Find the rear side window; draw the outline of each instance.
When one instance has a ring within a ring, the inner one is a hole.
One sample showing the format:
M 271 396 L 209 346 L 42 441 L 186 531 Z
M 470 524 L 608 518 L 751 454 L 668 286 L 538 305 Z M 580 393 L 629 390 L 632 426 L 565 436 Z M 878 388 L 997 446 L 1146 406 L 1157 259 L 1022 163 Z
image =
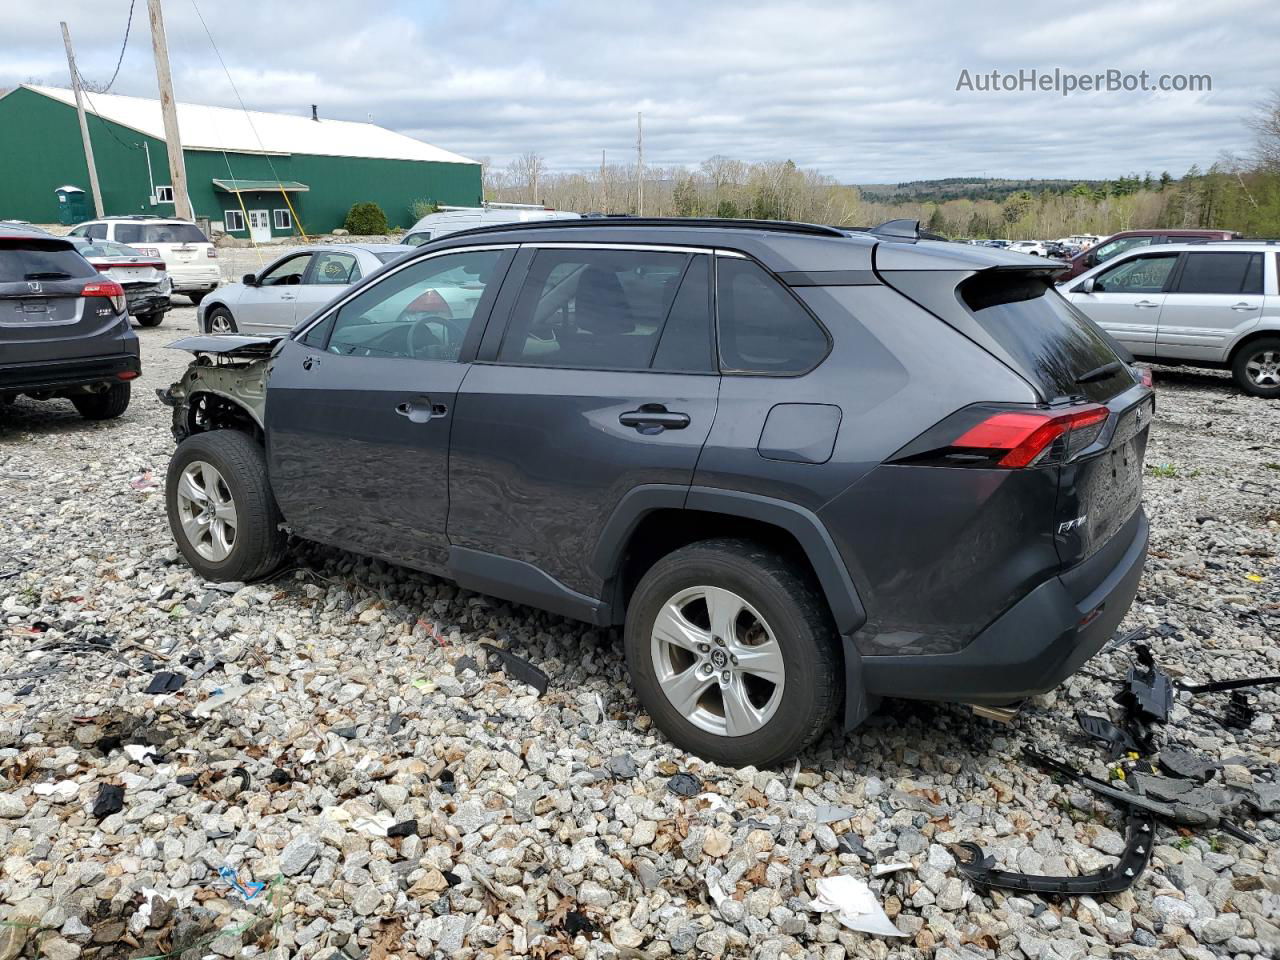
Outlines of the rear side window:
M 1078 377 L 1120 359 L 1106 335 L 1088 318 L 1059 295 L 1048 277 L 986 270 L 963 282 L 959 288 L 960 297 L 983 329 L 1006 350 L 1021 372 L 1051 400 L 1080 394 L 1093 401 L 1104 401 L 1133 385 L 1132 377 L 1124 366 L 1104 379 L 1078 384 Z
M 98 272 L 77 252 L 58 242 L 44 244 L 37 240 L 31 241 L 24 240 L 17 243 L 0 243 L 0 283 L 96 277 Z
M 1178 293 L 1231 294 L 1259 294 L 1263 293 L 1262 278 L 1262 254 L 1241 252 L 1188 253 L 1176 289 Z
M 167 243 L 172 244 L 209 243 L 207 237 L 193 224 L 178 223 L 174 224 L 150 224 L 117 222 L 115 228 L 115 239 L 119 242 L 127 244 L 146 244 Z
M 105 239 L 107 235 L 107 224 L 103 223 L 95 223 L 87 226 L 82 235 L 92 239 Z
M 498 362 L 609 370 L 645 370 L 650 366 L 691 256 L 683 253 L 632 250 L 554 249 L 536 251 L 499 350 Z
M 355 256 L 349 253 L 325 251 L 315 255 L 309 280 L 312 284 L 327 284 L 344 285 L 353 283 L 362 276 Z
M 721 366 L 725 371 L 770 374 L 800 374 L 812 369 L 825 357 L 829 344 L 825 331 L 789 291 L 757 264 L 747 259 L 720 257 L 717 264 L 717 313 Z
M 710 257 L 699 255 L 692 258 L 667 319 L 652 365 L 655 370 L 679 372 L 711 372 L 717 369 L 713 354 L 714 349 L 711 310 Z

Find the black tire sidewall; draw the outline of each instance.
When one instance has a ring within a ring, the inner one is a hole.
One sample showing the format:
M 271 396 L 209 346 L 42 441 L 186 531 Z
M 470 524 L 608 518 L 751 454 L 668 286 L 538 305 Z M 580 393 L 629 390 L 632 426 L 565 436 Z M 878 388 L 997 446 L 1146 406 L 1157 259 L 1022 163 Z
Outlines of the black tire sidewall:
M 214 334 L 213 325 L 214 318 L 218 316 L 225 316 L 230 324 L 230 332 L 235 333 L 238 329 L 234 317 L 228 309 L 222 306 L 218 306 L 209 311 L 206 315 L 205 320 L 205 332 L 209 334 Z
M 254 541 L 268 541 L 274 535 L 268 526 L 272 518 L 255 516 L 250 506 L 253 499 L 249 486 L 250 481 L 238 463 L 234 463 L 219 449 L 229 444 L 257 445 L 248 436 L 235 431 L 213 431 L 193 435 L 185 439 L 178 447 L 170 461 L 166 479 L 166 510 L 172 535 L 179 550 L 190 566 L 206 579 L 217 582 L 247 579 L 245 575 L 256 569 Z M 182 471 L 192 462 L 198 460 L 210 463 L 220 472 L 230 491 L 237 515 L 236 541 L 226 560 L 215 562 L 200 556 L 183 531 L 178 516 L 176 489 Z M 265 483 L 265 466 L 259 456 L 258 461 L 263 467 L 263 479 Z
M 138 315 L 137 318 L 139 324 L 144 327 L 153 328 L 158 326 L 162 323 L 164 316 L 163 311 L 159 311 L 146 314 Z
M 113 419 L 123 415 L 131 402 L 131 381 L 117 381 L 109 384 L 106 390 L 95 393 L 87 393 L 72 397 L 72 403 L 82 418 L 95 421 Z
M 1247 374 L 1246 367 L 1250 358 L 1259 352 L 1267 350 L 1280 351 L 1280 337 L 1265 337 L 1251 342 L 1240 349 L 1236 355 L 1232 364 L 1233 379 L 1242 390 L 1250 395 L 1267 399 L 1280 399 L 1280 387 L 1268 388 L 1260 387 L 1252 382 Z
M 753 558 L 689 548 L 658 561 L 637 587 L 627 614 L 624 640 L 628 667 L 635 690 L 656 724 L 676 745 L 705 758 L 729 765 L 770 765 L 792 756 L 812 739 L 812 732 L 821 712 L 812 695 L 820 682 L 817 671 L 831 668 L 833 657 L 823 656 L 818 644 L 829 644 L 811 606 L 807 611 L 769 571 L 753 562 Z M 765 619 L 782 649 L 786 669 L 783 698 L 771 720 L 760 730 L 742 737 L 727 738 L 702 730 L 684 718 L 668 700 L 656 678 L 651 649 L 652 624 L 663 605 L 681 590 L 700 585 L 716 586 L 731 590 L 748 601 Z

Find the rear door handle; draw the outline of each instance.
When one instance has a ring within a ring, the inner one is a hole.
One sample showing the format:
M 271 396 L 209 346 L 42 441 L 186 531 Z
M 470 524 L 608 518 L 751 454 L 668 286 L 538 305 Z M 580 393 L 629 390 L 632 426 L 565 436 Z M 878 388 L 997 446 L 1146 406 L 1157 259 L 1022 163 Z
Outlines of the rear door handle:
M 1240 302 L 1231 307 L 1232 311 L 1245 312 L 1249 312 L 1258 308 L 1254 305 L 1246 302 Z
M 292 301 L 297 300 L 296 294 L 286 293 L 281 293 L 281 300 Z
M 639 409 L 625 412 L 619 415 L 619 421 L 623 426 L 634 427 L 642 434 L 655 434 L 670 429 L 683 429 L 690 426 L 691 418 L 685 413 L 668 411 L 663 404 L 644 404 Z
M 1159 306 L 1159 303 L 1147 300 L 1134 302 L 1134 306 L 1138 308 L 1154 308 Z
M 395 408 L 395 413 L 407 417 L 412 423 L 424 423 L 432 419 L 444 417 L 447 413 L 447 405 L 438 403 L 433 403 L 429 397 L 418 396 L 399 403 Z

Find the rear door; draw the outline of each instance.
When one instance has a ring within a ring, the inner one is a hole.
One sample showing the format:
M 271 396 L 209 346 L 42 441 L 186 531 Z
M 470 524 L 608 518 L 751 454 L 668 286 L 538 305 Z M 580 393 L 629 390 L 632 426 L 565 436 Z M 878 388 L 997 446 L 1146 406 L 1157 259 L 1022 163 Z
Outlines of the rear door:
M 1156 354 L 1157 358 L 1225 361 L 1230 345 L 1258 323 L 1262 315 L 1264 299 L 1264 255 L 1260 252 L 1206 250 L 1185 253 L 1171 284 L 1160 315 Z
M 1165 291 L 1178 261 L 1178 253 L 1154 251 L 1126 258 L 1095 275 L 1093 291 L 1086 293 L 1081 288 L 1084 282 L 1076 281 L 1070 288 L 1069 299 L 1095 322 L 1136 355 L 1151 357 L 1155 355 L 1161 308 L 1165 302 Z
M 510 306 L 508 324 L 491 323 L 478 361 L 461 386 L 454 419 L 449 470 L 451 573 L 462 582 L 483 582 L 484 570 L 497 571 L 487 588 L 516 599 L 536 601 L 555 609 L 555 596 L 601 597 L 603 580 L 590 561 L 601 532 L 622 498 L 639 485 L 656 484 L 687 488 L 716 413 L 720 377 L 712 359 L 710 256 L 700 250 L 671 247 L 549 244 L 524 247 L 513 267 L 501 300 Z M 516 580 L 540 584 L 539 595 L 511 591 Z
M 310 252 L 287 256 L 270 265 L 258 278 L 254 285 L 245 287 L 234 310 L 235 320 L 239 331 L 247 333 L 282 334 L 292 329 L 297 318 L 297 304 L 306 274 L 313 256 Z
M 268 459 L 273 490 L 288 522 L 299 535 L 436 572 L 444 571 L 447 554 L 446 523 L 449 500 L 448 453 L 457 390 L 467 372 L 492 302 L 513 252 L 508 246 L 443 252 L 408 263 L 344 299 L 296 338 L 286 341 L 275 359 L 268 384 L 266 414 Z
M 116 312 L 108 299 L 80 296 L 87 283 L 98 278 L 98 272 L 64 240 L 35 237 L 0 237 L 0 364 L 75 359 L 118 353 L 123 349 L 118 329 L 126 314 Z

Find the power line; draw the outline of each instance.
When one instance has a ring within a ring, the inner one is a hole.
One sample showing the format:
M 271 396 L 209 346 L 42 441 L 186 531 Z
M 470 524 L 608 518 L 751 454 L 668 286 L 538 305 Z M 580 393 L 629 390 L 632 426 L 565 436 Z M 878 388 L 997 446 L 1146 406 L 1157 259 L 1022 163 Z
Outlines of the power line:
M 117 78 L 120 71 L 123 59 L 129 38 L 134 7 L 136 0 L 130 0 L 130 5 L 124 38 L 122 42 L 121 48 L 116 67 L 111 78 L 103 89 L 95 92 L 104 93 L 108 93 Z M 82 86 L 86 84 L 82 75 L 80 78 Z

